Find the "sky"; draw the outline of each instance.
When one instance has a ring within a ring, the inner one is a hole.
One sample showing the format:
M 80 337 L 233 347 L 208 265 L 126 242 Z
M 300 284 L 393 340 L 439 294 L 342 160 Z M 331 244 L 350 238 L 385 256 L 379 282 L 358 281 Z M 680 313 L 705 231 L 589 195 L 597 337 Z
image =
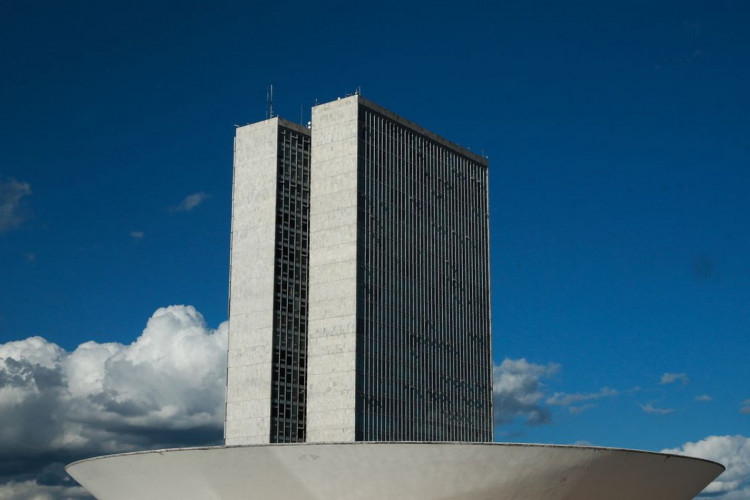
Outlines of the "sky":
M 274 84 L 274 113 L 307 124 L 311 106 L 354 92 L 489 158 L 493 344 L 496 440 L 605 446 L 685 453 L 720 461 L 729 469 L 707 492 L 721 499 L 750 499 L 750 94 L 750 4 L 742 1 L 654 1 L 370 2 L 20 2 L 0 2 L 0 499 L 86 497 L 62 471 L 63 463 L 99 454 L 150 448 L 219 443 L 222 434 L 234 128 L 266 118 L 266 86 Z

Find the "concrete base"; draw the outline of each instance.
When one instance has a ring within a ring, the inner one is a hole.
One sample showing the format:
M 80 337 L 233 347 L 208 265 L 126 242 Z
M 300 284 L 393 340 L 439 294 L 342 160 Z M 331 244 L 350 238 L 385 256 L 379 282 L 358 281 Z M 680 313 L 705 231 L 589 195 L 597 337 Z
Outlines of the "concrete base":
M 348 443 L 344 444 L 296 444 L 177 449 L 115 455 L 79 461 L 68 466 L 67 472 L 100 500 L 139 499 L 313 499 L 317 500 L 354 499 L 433 499 L 447 500 L 502 499 L 545 500 L 571 499 L 582 500 L 686 500 L 694 497 L 724 470 L 723 465 L 699 459 L 640 451 L 585 447 L 488 443 Z

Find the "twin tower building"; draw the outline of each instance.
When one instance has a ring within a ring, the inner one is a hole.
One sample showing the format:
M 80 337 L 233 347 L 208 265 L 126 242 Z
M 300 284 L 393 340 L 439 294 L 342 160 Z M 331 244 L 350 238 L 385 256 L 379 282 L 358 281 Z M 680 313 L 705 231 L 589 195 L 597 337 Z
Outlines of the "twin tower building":
M 226 445 L 303 442 L 397 441 L 493 441 L 488 208 L 488 161 L 365 99 L 356 95 L 313 107 L 310 129 L 276 117 L 235 130 L 230 287 L 229 339 L 225 434 Z

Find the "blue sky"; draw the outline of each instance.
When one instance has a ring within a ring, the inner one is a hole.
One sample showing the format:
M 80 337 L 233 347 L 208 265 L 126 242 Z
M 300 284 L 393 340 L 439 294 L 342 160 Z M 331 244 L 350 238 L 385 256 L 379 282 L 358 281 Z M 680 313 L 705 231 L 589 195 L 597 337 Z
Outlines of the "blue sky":
M 0 7 L 0 340 L 7 360 L 29 337 L 40 336 L 49 344 L 23 344 L 28 361 L 36 348 L 59 347 L 54 367 L 85 342 L 133 344 L 162 307 L 191 305 L 206 323 L 186 309 L 170 309 L 176 328 L 198 328 L 203 336 L 220 335 L 226 318 L 234 126 L 265 118 L 266 85 L 275 84 L 274 111 L 290 120 L 307 122 L 311 106 L 362 89 L 363 96 L 490 158 L 492 307 L 497 400 L 507 405 L 496 431 L 497 440 L 590 444 L 658 450 L 700 441 L 728 435 L 750 461 L 750 134 L 750 5 L 740 1 L 426 3 L 110 2 L 4 2 Z M 750 498 L 747 473 L 738 489 L 722 491 L 726 498 Z M 21 471 L 0 473 L 1 481 L 42 481 Z M 201 438 L 180 436 L 175 443 L 194 443 Z M 145 439 L 132 447 L 165 442 Z

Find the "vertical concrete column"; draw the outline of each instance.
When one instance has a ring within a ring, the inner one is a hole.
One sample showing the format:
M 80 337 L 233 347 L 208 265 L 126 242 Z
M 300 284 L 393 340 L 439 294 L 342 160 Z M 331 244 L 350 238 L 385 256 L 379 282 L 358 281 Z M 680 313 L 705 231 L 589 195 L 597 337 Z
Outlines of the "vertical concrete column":
M 307 442 L 338 442 L 355 441 L 356 361 L 357 239 L 357 187 L 358 95 L 314 107 L 312 111 L 310 234 L 307 433 Z
M 270 438 L 270 403 L 272 380 L 272 342 L 274 295 L 274 258 L 278 141 L 278 118 L 238 128 L 235 137 L 230 284 L 230 302 L 225 430 L 225 444 L 230 445 L 268 443 Z

